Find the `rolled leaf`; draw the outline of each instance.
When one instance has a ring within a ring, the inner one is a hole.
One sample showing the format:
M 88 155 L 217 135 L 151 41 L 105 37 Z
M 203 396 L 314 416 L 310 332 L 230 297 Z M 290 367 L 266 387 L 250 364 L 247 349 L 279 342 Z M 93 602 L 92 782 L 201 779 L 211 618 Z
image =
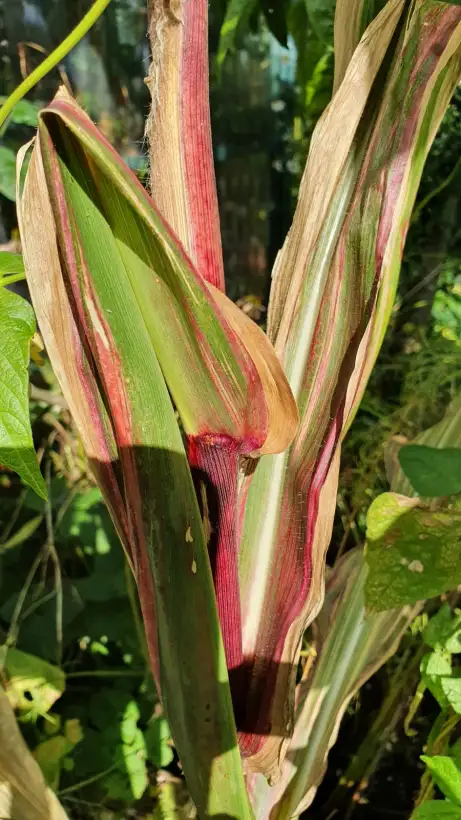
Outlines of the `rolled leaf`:
M 73 288 L 83 324 L 90 318 L 95 329 L 95 304 L 105 305 L 105 279 L 99 278 L 101 269 L 107 278 L 115 272 L 123 292 L 132 294 L 132 310 L 140 313 L 168 387 L 178 409 L 188 440 L 188 458 L 201 485 L 205 487 L 208 505 L 216 510 L 212 524 L 216 537 L 210 548 L 229 668 L 241 664 L 241 627 L 237 564 L 236 525 L 237 472 L 239 456 L 281 451 L 293 440 L 298 421 L 297 408 L 274 350 L 268 342 L 253 353 L 253 335 L 263 335 L 248 318 L 235 329 L 226 317 L 237 311 L 225 296 L 208 288 L 154 207 L 150 197 L 84 113 L 72 101 L 61 94 L 40 116 L 40 140 L 49 179 L 59 187 L 50 188 L 63 235 L 73 230 L 93 247 L 94 258 L 88 259 L 94 293 L 89 297 L 88 279 L 78 273 L 78 251 L 74 264 Z M 72 198 L 75 226 L 68 224 L 59 182 L 61 173 L 67 181 L 67 192 Z M 104 355 L 105 342 L 98 332 L 87 341 Z M 113 253 L 102 252 L 104 236 Z M 60 146 L 60 157 L 54 152 L 54 139 Z M 109 313 L 100 322 L 112 321 Z
M 202 304 L 201 319 L 205 323 L 210 311 L 211 298 L 142 189 L 79 109 L 70 101 L 60 99 L 40 115 L 39 133 L 20 200 L 21 235 L 29 286 L 45 342 L 69 407 L 76 408 L 76 420 L 93 467 L 127 549 L 136 576 L 154 671 L 159 679 L 164 704 L 192 796 L 201 815 L 250 816 L 238 749 L 223 646 L 204 531 L 184 446 L 167 385 L 157 354 L 157 343 L 172 360 L 174 351 L 181 358 L 183 328 L 192 335 L 193 319 Z M 231 332 L 228 338 L 212 315 L 210 321 L 227 352 L 236 341 Z M 163 304 L 169 314 L 165 324 L 172 336 L 156 337 Z M 236 394 L 246 392 L 243 372 L 228 379 Z M 188 356 L 188 369 L 204 373 L 209 362 Z M 221 375 L 236 362 L 230 353 Z M 187 293 L 190 300 L 178 305 L 179 294 Z M 219 407 L 231 407 L 226 395 Z M 182 276 L 177 259 L 187 268 Z M 156 301 L 150 302 L 154 282 Z M 59 349 L 63 323 L 65 336 Z M 208 351 L 209 338 L 202 342 Z
M 213 159 L 209 103 L 208 28 L 208 0 L 148 0 L 149 28 L 152 56 L 148 82 L 152 98 L 152 107 L 146 126 L 146 135 L 150 143 L 150 182 L 152 194 L 158 208 L 180 239 L 200 274 L 211 284 L 224 291 L 224 274 L 218 206 Z
M 243 525 L 239 562 L 242 608 L 246 698 L 243 718 L 237 710 L 241 746 L 252 767 L 275 776 L 294 722 L 290 708 L 301 636 L 322 602 L 324 561 L 333 523 L 340 444 L 352 420 L 380 346 L 394 298 L 404 242 L 425 157 L 461 73 L 461 9 L 431 0 L 412 4 L 390 1 L 365 33 L 349 65 L 346 75 L 314 134 L 293 226 L 276 263 L 269 313 L 269 335 L 281 359 L 300 412 L 300 429 L 288 453 L 263 459 L 242 485 L 241 502 Z

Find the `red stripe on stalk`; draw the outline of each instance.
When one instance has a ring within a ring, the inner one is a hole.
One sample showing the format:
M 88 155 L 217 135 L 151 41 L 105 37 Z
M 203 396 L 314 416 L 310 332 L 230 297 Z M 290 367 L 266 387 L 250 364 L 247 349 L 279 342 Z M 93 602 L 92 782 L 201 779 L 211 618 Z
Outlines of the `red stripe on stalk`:
M 208 23 L 208 0 L 189 0 L 183 4 L 181 75 L 181 96 L 182 144 L 191 226 L 191 255 L 200 274 L 209 282 L 221 290 L 225 290 L 220 223 L 213 156 L 209 98 Z

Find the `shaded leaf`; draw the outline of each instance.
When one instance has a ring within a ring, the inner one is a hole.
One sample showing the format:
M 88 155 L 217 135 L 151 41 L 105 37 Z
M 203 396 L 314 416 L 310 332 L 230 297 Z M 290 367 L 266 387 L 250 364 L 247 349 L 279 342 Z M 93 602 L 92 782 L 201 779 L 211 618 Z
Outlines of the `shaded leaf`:
M 16 532 L 5 541 L 0 544 L 0 555 L 7 550 L 12 549 L 22 544 L 30 538 L 35 532 L 43 521 L 43 515 L 39 515 L 29 520 L 16 530 Z
M 0 145 L 0 193 L 8 199 L 12 201 L 16 201 L 16 153 L 9 148 Z
M 461 492 L 461 449 L 455 448 L 438 448 L 415 444 L 409 444 L 401 447 L 398 453 L 401 468 L 414 489 L 420 496 L 431 497 L 450 496 Z
M 37 127 L 38 112 L 40 107 L 39 104 L 24 99 L 17 102 L 8 118 L 7 124 L 11 123 L 33 127 Z M 7 98 L 5 97 L 0 97 L 0 104 L 3 105 Z
M 287 19 L 289 3 L 287 0 L 260 0 L 260 4 L 264 14 L 269 29 L 282 46 L 287 47 L 288 41 Z

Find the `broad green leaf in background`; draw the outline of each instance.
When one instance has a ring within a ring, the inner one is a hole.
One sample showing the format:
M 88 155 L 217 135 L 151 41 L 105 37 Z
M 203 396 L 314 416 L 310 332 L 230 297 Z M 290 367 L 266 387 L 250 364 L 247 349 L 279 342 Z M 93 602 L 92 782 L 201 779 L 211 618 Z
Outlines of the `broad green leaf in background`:
M 447 799 L 461 807 L 461 772 L 455 760 L 451 757 L 443 755 L 428 756 L 422 754 L 421 759 L 426 765 L 430 771 L 435 782 Z
M 8 147 L 0 145 L 0 194 L 1 194 L 10 200 L 15 201 L 16 197 L 16 153 Z
M 455 448 L 438 448 L 415 444 L 401 446 L 398 454 L 401 467 L 405 475 L 410 482 L 415 492 L 424 497 L 437 497 L 454 495 L 461 492 L 461 449 Z
M 413 440 L 411 444 L 430 448 L 445 449 L 461 449 L 461 394 L 457 394 L 449 405 L 441 421 L 421 433 Z M 389 442 L 386 455 L 386 472 L 392 491 L 410 497 L 415 494 L 414 488 L 403 472 L 398 455 L 403 443 L 400 439 L 394 439 Z
M 6 130 L 9 124 L 22 125 L 33 127 L 37 126 L 38 113 L 40 106 L 37 104 L 25 99 L 23 99 L 17 102 L 2 130 Z M 4 104 L 7 98 L 2 96 L 0 99 L 0 105 Z
M 369 571 L 366 583 L 367 607 L 371 610 L 380 611 L 433 597 L 461 583 L 461 523 L 459 510 L 432 511 L 420 506 L 418 500 L 386 492 L 377 498 L 370 507 L 367 518 L 367 547 L 366 558 Z
M 25 483 L 29 485 L 41 498 L 46 498 L 45 484 L 40 472 L 33 445 L 29 416 L 28 387 L 28 369 L 30 341 L 35 331 L 35 320 L 32 308 L 25 300 L 4 288 L 0 288 L 0 464 L 17 472 Z

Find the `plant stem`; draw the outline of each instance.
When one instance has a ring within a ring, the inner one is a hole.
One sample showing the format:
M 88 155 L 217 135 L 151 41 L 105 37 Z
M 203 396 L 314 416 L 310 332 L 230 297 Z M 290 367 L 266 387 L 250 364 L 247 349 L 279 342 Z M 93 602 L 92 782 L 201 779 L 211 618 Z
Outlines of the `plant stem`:
M 66 679 L 71 679 L 89 677 L 113 678 L 118 677 L 125 677 L 142 678 L 144 674 L 144 671 L 124 670 L 91 670 L 87 671 L 82 671 L 70 672 L 66 674 Z
M 117 764 L 113 764 L 113 765 L 95 775 L 59 791 L 58 794 L 59 797 L 78 791 L 89 785 L 91 785 L 109 774 L 117 768 Z
M 94 4 L 74 29 L 50 55 L 18 86 L 8 98 L 0 109 L 0 127 L 11 113 L 16 104 L 72 50 L 88 32 L 101 15 L 111 0 L 95 0 Z

